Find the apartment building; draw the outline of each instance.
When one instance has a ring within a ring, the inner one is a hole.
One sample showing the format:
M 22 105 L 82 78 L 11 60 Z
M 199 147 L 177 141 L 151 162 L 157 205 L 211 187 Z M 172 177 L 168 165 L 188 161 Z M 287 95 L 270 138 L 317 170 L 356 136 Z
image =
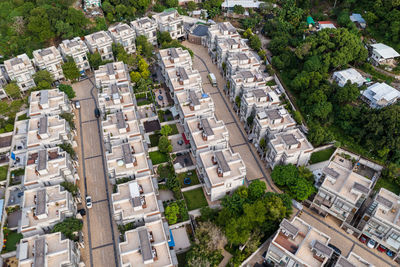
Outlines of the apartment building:
M 6 71 L 4 65 L 0 65 L 0 99 L 3 99 L 7 97 L 7 95 L 4 89 L 7 84 L 8 84 L 7 79 L 8 81 L 8 76 Z
M 152 179 L 150 175 L 138 177 L 129 182 L 117 185 L 117 192 L 112 194 L 113 211 L 114 217 L 118 224 L 124 224 L 131 222 L 141 223 L 143 220 L 147 222 L 156 219 L 161 218 L 161 213 L 163 210 L 162 202 L 158 200 L 156 194 L 154 186 L 158 183 Z
M 52 185 L 57 185 L 65 181 L 70 182 L 75 184 L 79 177 L 75 167 L 75 164 L 67 152 L 63 151 L 58 147 L 53 147 L 55 148 L 40 149 L 27 152 L 27 158 L 24 177 L 21 184 L 27 188 L 34 188 Z
M 302 132 L 297 128 L 296 129 L 286 130 L 288 131 L 273 134 L 270 138 L 268 142 L 267 149 L 268 151 L 265 159 L 267 163 L 267 167 L 269 167 L 272 169 L 277 165 L 281 164 L 286 165 L 286 164 L 303 165 L 307 164 L 313 151 L 313 147 Z
M 191 145 L 191 149 L 193 156 L 197 158 L 199 154 L 205 151 L 214 150 L 220 150 L 228 147 L 229 143 L 229 133 L 227 128 L 222 120 L 217 120 L 214 116 L 206 118 L 199 118 L 191 120 L 185 121 L 184 128 L 189 140 Z
M 36 85 L 33 79 L 33 75 L 35 74 L 35 70 L 29 57 L 25 53 L 11 59 L 4 61 L 4 66 L 10 80 L 12 81 L 16 81 L 17 85 L 18 85 L 22 92 L 24 92 L 28 90 Z
M 246 166 L 239 153 L 234 153 L 229 147 L 221 150 L 210 150 L 199 154 L 197 164 L 197 168 L 200 175 L 204 181 L 204 187 L 207 194 L 210 195 L 211 201 L 214 201 L 222 198 L 226 195 L 235 191 L 238 187 L 243 185 L 246 174 Z
M 180 67 L 191 69 L 192 67 L 192 60 L 190 55 L 188 51 L 183 49 L 181 47 L 177 48 L 170 48 L 161 50 L 160 49 L 158 54 L 157 54 L 162 74 L 167 80 L 168 78 L 167 74 L 168 70 L 173 69 Z
M 229 77 L 236 73 L 237 71 L 250 70 L 250 71 L 257 70 L 259 69 L 261 65 L 261 61 L 258 56 L 252 51 L 245 51 L 247 52 L 242 52 L 230 54 L 229 55 L 226 60 L 226 69 L 225 73 L 227 77 Z
M 268 80 L 260 71 L 254 70 L 253 71 L 249 70 L 244 70 L 237 72 L 228 79 L 228 84 L 227 89 L 230 96 L 231 101 L 235 100 L 236 96 L 241 96 L 245 92 L 251 91 L 251 90 L 267 88 L 266 84 Z
M 237 53 L 244 53 L 250 50 L 249 49 L 249 48 L 243 39 L 239 38 L 226 38 L 228 39 L 223 39 L 218 42 L 217 44 L 216 53 L 213 59 L 216 60 L 218 68 L 221 70 L 224 63 L 226 64 L 226 62 L 227 58 Z
M 71 194 L 59 185 L 51 186 L 37 188 L 26 190 L 24 192 L 21 203 L 21 217 L 18 228 L 18 232 L 22 233 L 24 237 L 40 234 L 43 234 L 50 231 L 54 226 L 56 224 L 62 221 L 67 217 L 75 216 L 76 212 L 76 205 Z
M 84 263 L 80 261 L 80 252 L 77 243 L 63 236 L 60 231 L 56 233 L 54 233 L 43 235 L 37 235 L 22 239 L 17 248 L 17 258 L 19 262 L 18 267 L 44 266 L 79 266 Z
M 103 60 L 113 60 L 112 45 L 113 41 L 111 37 L 104 31 L 100 31 L 89 35 L 87 35 L 84 37 L 85 42 L 88 47 L 88 48 L 91 53 L 95 53 L 98 52 Z
M 122 45 L 127 53 L 130 54 L 134 53 L 136 51 L 135 38 L 135 31 L 125 23 L 117 23 L 117 24 L 110 27 L 109 27 L 108 31 L 114 42 Z
M 51 116 L 44 116 L 37 116 L 30 118 L 27 124 L 28 128 L 26 132 L 26 145 L 28 149 L 37 148 L 53 147 L 59 144 L 66 142 L 71 142 L 73 133 L 70 130 L 68 123 L 57 115 Z
M 174 9 L 168 9 L 161 13 L 155 14 L 153 17 L 157 23 L 159 31 L 164 32 L 169 32 L 172 39 L 178 39 L 184 37 L 183 17 L 179 15 L 179 13 Z
M 145 225 L 129 231 L 125 232 L 124 241 L 119 244 L 120 258 L 122 267 L 128 267 L 132 266 L 143 267 L 168 267 L 177 266 L 177 259 L 174 250 L 170 250 L 168 243 L 170 236 L 167 224 L 162 222 L 160 219 L 155 221 L 146 223 Z
M 358 255 L 353 252 L 350 252 L 350 253 L 346 259 L 344 256 L 340 256 L 336 263 L 334 267 L 375 267 L 369 261 Z
M 268 108 L 260 109 L 256 114 L 254 119 L 253 126 L 251 132 L 254 136 L 254 142 L 259 145 L 260 139 L 264 138 L 266 140 L 275 133 L 282 132 L 295 127 L 296 123 L 284 107 L 280 107 L 278 108 L 274 108 L 270 109 Z
M 137 119 L 136 114 L 134 107 L 129 108 L 131 109 L 125 109 L 121 111 L 118 111 L 112 114 L 107 115 L 106 120 L 102 121 L 102 126 L 104 139 L 106 146 L 110 146 L 114 144 L 120 144 L 123 140 L 130 139 L 141 139 L 142 133 L 139 123 Z
M 167 72 L 166 84 L 169 88 L 172 94 L 174 94 L 179 91 L 183 90 L 187 90 L 198 91 L 202 89 L 202 80 L 199 71 L 191 68 L 176 67 L 178 68 L 170 69 Z
M 99 91 L 98 98 L 99 108 L 105 113 L 103 114 L 109 113 L 113 113 L 120 110 L 129 109 L 133 108 L 135 104 L 134 103 L 129 84 L 111 84 L 106 86 Z
M 50 47 L 33 51 L 33 62 L 37 69 L 42 70 L 46 70 L 53 75 L 54 80 L 62 80 L 65 78 L 63 72 L 62 67 L 63 63 L 64 63 L 60 53 L 56 48 L 57 47 L 53 46 Z
M 129 72 L 126 65 L 120 61 L 116 62 L 109 63 L 105 65 L 100 66 L 98 70 L 95 70 L 94 74 L 95 78 L 95 83 L 97 88 L 103 88 L 113 85 L 111 84 L 122 85 L 127 85 L 130 89 L 130 79 Z
M 147 37 L 148 42 L 149 42 L 153 45 L 157 45 L 157 23 L 153 18 L 143 17 L 131 22 L 131 25 L 135 31 L 136 32 L 136 36 L 140 36 L 142 35 Z
M 89 49 L 88 48 L 84 41 L 79 37 L 76 37 L 70 40 L 63 40 L 60 44 L 58 48 L 64 60 L 65 61 L 66 61 L 68 57 L 72 57 L 78 68 L 81 72 L 83 72 L 87 70 L 90 70 L 90 66 L 88 58 Z
M 58 115 L 64 112 L 70 112 L 71 109 L 68 98 L 65 93 L 60 91 L 57 89 L 50 89 L 48 90 L 44 90 L 32 92 L 29 99 L 29 104 L 30 102 L 28 113 L 28 117 L 33 118 L 31 117 L 46 115 Z
M 343 222 L 349 224 L 358 210 L 369 195 L 374 184 L 374 180 L 378 178 L 382 167 L 344 150 L 338 149 L 331 157 L 329 164 L 322 170 L 322 176 L 316 186 L 320 188 L 313 201 L 312 206 L 316 208 L 319 212 L 325 216 L 329 214 L 337 218 Z
M 222 22 L 215 24 L 211 25 L 208 29 L 207 40 L 207 45 L 209 53 L 211 54 L 216 51 L 217 45 L 218 42 L 223 39 L 232 38 L 240 38 L 240 36 L 235 27 L 234 28 L 230 22 Z
M 215 111 L 215 107 L 214 103 L 212 99 L 209 95 L 204 93 L 201 91 L 196 92 L 192 91 L 181 91 L 175 94 L 175 96 L 177 101 L 176 104 L 179 115 L 182 123 L 188 120 L 199 118 L 204 118 L 213 116 Z
M 125 177 L 137 177 L 145 175 L 150 174 L 151 171 L 149 166 L 147 156 L 146 154 L 147 146 L 145 150 L 143 141 L 139 138 L 126 140 L 121 144 L 115 144 L 105 148 L 108 150 L 106 151 L 107 167 L 108 165 L 109 176 L 111 180 L 117 179 Z
M 398 263 L 400 263 L 400 196 L 384 188 L 381 188 L 374 198 L 372 204 L 368 206 L 366 212 L 361 220 L 358 228 L 362 230 L 362 234 L 376 241 L 379 246 L 383 246 L 392 251 L 394 260 Z
M 265 257 L 268 262 L 275 265 L 286 266 L 296 266 L 321 267 L 325 265 L 330 257 L 333 255 L 333 249 L 328 246 L 330 240 L 329 236 L 313 227 L 298 217 L 294 217 L 292 221 L 285 219 L 280 223 L 280 227 L 269 246 Z
M 241 121 L 245 121 L 251 115 L 255 115 L 258 110 L 269 108 L 273 108 L 278 107 L 281 103 L 278 95 L 268 86 L 264 86 L 258 89 L 251 90 L 243 93 L 241 99 L 240 111 L 239 116 Z

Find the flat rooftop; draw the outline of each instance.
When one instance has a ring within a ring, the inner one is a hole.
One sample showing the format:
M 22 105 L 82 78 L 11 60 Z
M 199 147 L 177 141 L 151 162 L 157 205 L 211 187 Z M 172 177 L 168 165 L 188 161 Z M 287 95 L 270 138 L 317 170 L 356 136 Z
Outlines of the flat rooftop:
M 229 134 L 228 130 L 223 121 L 217 121 L 215 117 L 211 117 L 204 119 L 200 119 L 190 120 L 186 122 L 190 132 L 190 134 L 195 145 L 196 150 L 208 147 L 217 144 L 229 141 Z
M 180 91 L 182 92 L 176 93 L 176 97 L 178 101 L 180 108 L 182 111 L 185 118 L 194 116 L 197 114 L 203 114 L 210 111 L 214 111 L 214 104 L 212 98 L 207 94 L 200 92 L 194 92 Z
M 43 116 L 31 118 L 29 119 L 28 128 L 27 145 L 30 146 L 40 144 L 47 142 L 51 142 L 62 138 L 59 136 L 62 134 L 66 134 L 67 126 L 65 120 L 56 115 L 57 116 Z
M 95 75 L 96 84 L 100 82 L 102 84 L 107 84 L 117 82 L 117 83 L 124 82 L 128 82 L 129 80 L 129 74 L 125 65 L 123 62 L 119 61 L 120 62 L 116 62 L 108 63 L 99 67 L 99 69 L 95 71 L 94 75 Z
M 29 116 L 35 116 L 51 112 L 57 110 L 61 111 L 61 106 L 67 106 L 68 100 L 65 94 L 57 89 L 53 89 L 49 90 L 44 90 L 32 92 L 30 96 Z
M 286 110 L 284 107 L 277 109 L 267 109 L 269 108 L 262 109 L 258 112 L 257 113 L 255 119 L 256 123 L 260 125 L 261 128 L 268 128 L 272 130 L 276 129 L 285 128 L 296 125 L 296 122 L 294 120 Z
M 132 107 L 134 106 L 133 101 L 132 94 L 131 96 L 129 85 L 127 84 L 120 84 L 112 83 L 102 88 L 104 89 L 103 90 L 98 96 L 99 106 L 103 106 L 107 109 L 116 108 L 118 109 L 123 108 Z
M 273 146 L 278 154 L 284 152 L 289 155 L 297 153 L 301 151 L 305 151 L 305 152 L 313 150 L 313 146 L 308 141 L 304 135 L 299 129 L 293 129 L 287 131 L 275 134 L 273 138 L 270 141 Z
M 104 136 L 109 135 L 113 139 L 117 139 L 125 137 L 130 138 L 141 136 L 141 134 L 138 121 L 136 117 L 136 113 L 133 107 L 129 109 L 126 109 L 122 111 L 107 115 L 107 119 L 104 121 L 102 121 L 102 127 Z
M 374 216 L 386 222 L 396 226 L 400 229 L 400 197 L 392 192 L 382 187 L 379 192 L 375 198 L 375 202 L 378 203 L 377 207 L 375 210 Z

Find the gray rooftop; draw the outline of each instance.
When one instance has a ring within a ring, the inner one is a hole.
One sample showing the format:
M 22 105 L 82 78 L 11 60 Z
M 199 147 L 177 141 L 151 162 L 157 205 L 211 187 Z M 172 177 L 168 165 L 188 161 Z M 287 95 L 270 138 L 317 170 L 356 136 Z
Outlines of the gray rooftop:
M 259 98 L 264 97 L 268 96 L 267 95 L 265 91 L 261 89 L 257 89 L 252 91 L 255 97 Z
M 111 92 L 113 100 L 114 98 L 114 94 L 116 98 L 119 98 L 119 94 L 118 87 L 116 84 L 111 84 Z
M 206 119 L 201 119 L 201 124 L 203 128 L 204 133 L 208 136 L 210 136 L 214 135 L 214 133 L 210 125 L 208 120 Z
M 355 182 L 352 189 L 356 190 L 364 194 L 369 194 L 370 190 L 369 188 L 359 183 Z
M 228 38 L 230 39 L 226 39 L 226 42 L 229 43 L 227 44 L 231 46 L 239 43 L 237 41 L 236 39 Z
M 131 200 L 133 207 L 138 207 L 142 206 L 142 204 L 139 196 L 135 196 L 137 197 L 132 197 Z
M 45 254 L 46 254 L 45 250 L 46 244 L 46 240 L 45 236 L 40 236 L 42 237 L 38 237 L 34 242 L 34 248 L 35 246 L 34 255 L 34 259 L 33 266 L 45 266 Z
M 299 230 L 296 226 L 294 226 L 291 222 L 286 219 L 285 219 L 281 222 L 280 226 L 286 231 L 289 232 L 292 236 L 296 236 L 298 234 Z
M 312 246 L 312 250 L 313 249 L 318 253 L 322 254 L 329 258 L 330 257 L 331 257 L 333 253 L 333 249 L 332 249 L 326 245 L 317 240 L 316 239 Z
M 138 234 L 140 242 L 140 248 L 142 256 L 144 262 L 149 260 L 153 259 L 152 251 L 148 233 L 147 229 L 143 229 L 138 231 Z
M 71 48 L 75 46 L 78 46 L 79 44 L 79 42 L 74 40 L 72 41 L 71 41 L 67 43 L 67 47 Z
M 14 66 L 18 64 L 23 63 L 22 59 L 21 59 L 17 57 L 14 58 L 10 60 L 12 61 L 10 61 L 12 66 Z
M 192 104 L 196 106 L 200 105 L 200 102 L 194 91 L 190 91 L 189 94 L 189 98 Z
M 243 71 L 241 71 L 240 74 L 244 79 L 253 78 L 254 76 L 252 72 L 247 70 Z
M 179 58 L 179 56 L 176 48 L 170 48 L 171 57 L 174 58 Z
M 41 91 L 40 92 L 40 105 L 48 104 L 48 95 L 49 91 L 47 90 L 43 90 Z
M 185 69 L 186 68 L 178 67 L 178 70 L 177 70 L 181 79 L 184 80 L 188 80 L 189 78 L 187 73 Z
M 127 164 L 133 163 L 133 161 L 130 145 L 126 143 L 125 143 L 121 145 L 123 146 L 122 147 L 124 163 Z
M 104 33 L 102 32 L 96 32 L 98 33 L 94 33 L 92 36 L 93 40 L 96 40 L 104 37 Z
M 377 195 L 376 200 L 378 203 L 384 206 L 389 209 L 391 209 L 393 205 L 393 202 L 385 198 L 380 195 Z
M 49 48 L 45 48 L 47 49 L 44 49 L 40 51 L 39 52 L 39 53 L 42 57 L 48 55 L 53 54 L 52 50 Z
M 125 129 L 126 127 L 124 116 L 125 115 L 121 112 L 117 112 L 116 114 L 117 124 L 117 128 L 120 129 Z
M 142 17 L 144 18 L 138 19 L 137 23 L 141 25 L 144 24 L 153 22 L 147 17 Z
M 336 267 L 356 267 L 356 265 L 354 265 L 354 264 L 350 262 L 342 256 L 341 255 L 335 266 Z
M 243 60 L 247 60 L 250 58 L 244 53 L 237 53 L 236 55 L 238 59 L 242 61 Z
M 115 72 L 114 68 L 113 63 L 108 63 L 106 66 L 107 70 L 107 74 L 110 75 L 114 75 L 115 73 Z
M 48 124 L 48 120 L 47 116 L 44 116 L 40 118 L 39 123 L 39 134 L 43 134 L 47 133 Z
M 282 138 L 285 143 L 289 146 L 294 145 L 299 143 L 295 136 L 292 134 L 285 134 L 287 135 L 282 135 Z
M 220 168 L 221 168 L 223 172 L 229 172 L 230 170 L 230 168 L 226 160 L 224 155 L 223 155 L 222 151 L 216 151 L 215 154 L 216 159 Z
M 46 189 L 43 188 L 43 189 L 38 190 L 36 196 L 36 207 L 35 214 L 37 215 L 41 215 L 46 213 L 46 204 L 47 206 L 46 199 Z
M 192 34 L 193 34 L 197 36 L 207 36 L 208 32 L 208 27 L 204 25 L 198 25 L 193 29 Z
M 338 178 L 340 174 L 333 169 L 334 168 L 325 167 L 323 170 L 324 173 L 336 179 Z
M 282 117 L 279 111 L 280 110 L 274 109 L 270 110 L 265 111 L 266 114 L 270 120 L 274 120 L 281 119 Z
M 38 171 L 46 169 L 47 165 L 47 151 L 43 149 L 44 150 L 39 150 L 38 155 L 37 169 Z
M 219 25 L 223 31 L 229 31 L 230 33 L 234 33 L 236 32 L 236 28 L 235 28 L 229 23 L 220 23 Z
M 119 24 L 116 26 L 116 30 L 118 31 L 122 31 L 130 29 L 129 26 L 128 26 L 125 24 Z

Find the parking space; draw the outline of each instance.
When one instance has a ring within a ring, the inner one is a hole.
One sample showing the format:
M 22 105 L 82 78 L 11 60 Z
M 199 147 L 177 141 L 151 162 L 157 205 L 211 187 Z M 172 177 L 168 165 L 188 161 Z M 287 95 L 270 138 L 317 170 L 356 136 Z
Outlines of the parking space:
M 106 198 L 105 193 L 106 189 L 105 188 L 104 176 L 103 169 L 98 167 L 103 165 L 102 164 L 102 160 L 101 156 L 99 156 L 94 158 L 88 159 L 85 162 L 86 175 L 87 179 L 87 183 L 88 189 L 87 194 L 91 196 L 93 202 L 103 200 Z
M 111 244 L 108 244 L 107 246 L 96 249 L 93 250 L 93 266 L 115 266 L 115 263 L 114 258 L 112 255 L 114 254 L 113 247 Z
M 236 146 L 245 144 L 247 141 L 242 135 L 236 124 L 237 123 L 229 123 L 231 124 L 226 124 L 226 126 L 230 135 L 229 136 L 229 142 L 230 146 L 234 147 Z
M 211 96 L 214 102 L 215 107 L 216 107 L 215 111 L 215 115 L 218 120 L 222 120 L 226 124 L 234 122 L 234 119 L 232 114 L 226 106 L 224 101 L 221 95 L 219 94 L 212 94 Z

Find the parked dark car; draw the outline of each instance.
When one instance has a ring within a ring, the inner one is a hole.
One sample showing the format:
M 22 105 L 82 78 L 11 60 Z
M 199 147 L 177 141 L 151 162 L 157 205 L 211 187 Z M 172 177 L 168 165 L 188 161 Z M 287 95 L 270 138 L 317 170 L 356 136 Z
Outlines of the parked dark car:
M 100 115 L 100 110 L 96 107 L 94 111 L 96 119 L 97 118 L 99 118 L 101 114 Z
M 328 244 L 328 247 L 332 248 L 336 254 L 341 255 L 341 250 L 335 246 L 331 244 Z
M 86 210 L 82 208 L 83 209 L 79 209 L 78 212 L 81 216 L 87 215 L 86 214 Z

